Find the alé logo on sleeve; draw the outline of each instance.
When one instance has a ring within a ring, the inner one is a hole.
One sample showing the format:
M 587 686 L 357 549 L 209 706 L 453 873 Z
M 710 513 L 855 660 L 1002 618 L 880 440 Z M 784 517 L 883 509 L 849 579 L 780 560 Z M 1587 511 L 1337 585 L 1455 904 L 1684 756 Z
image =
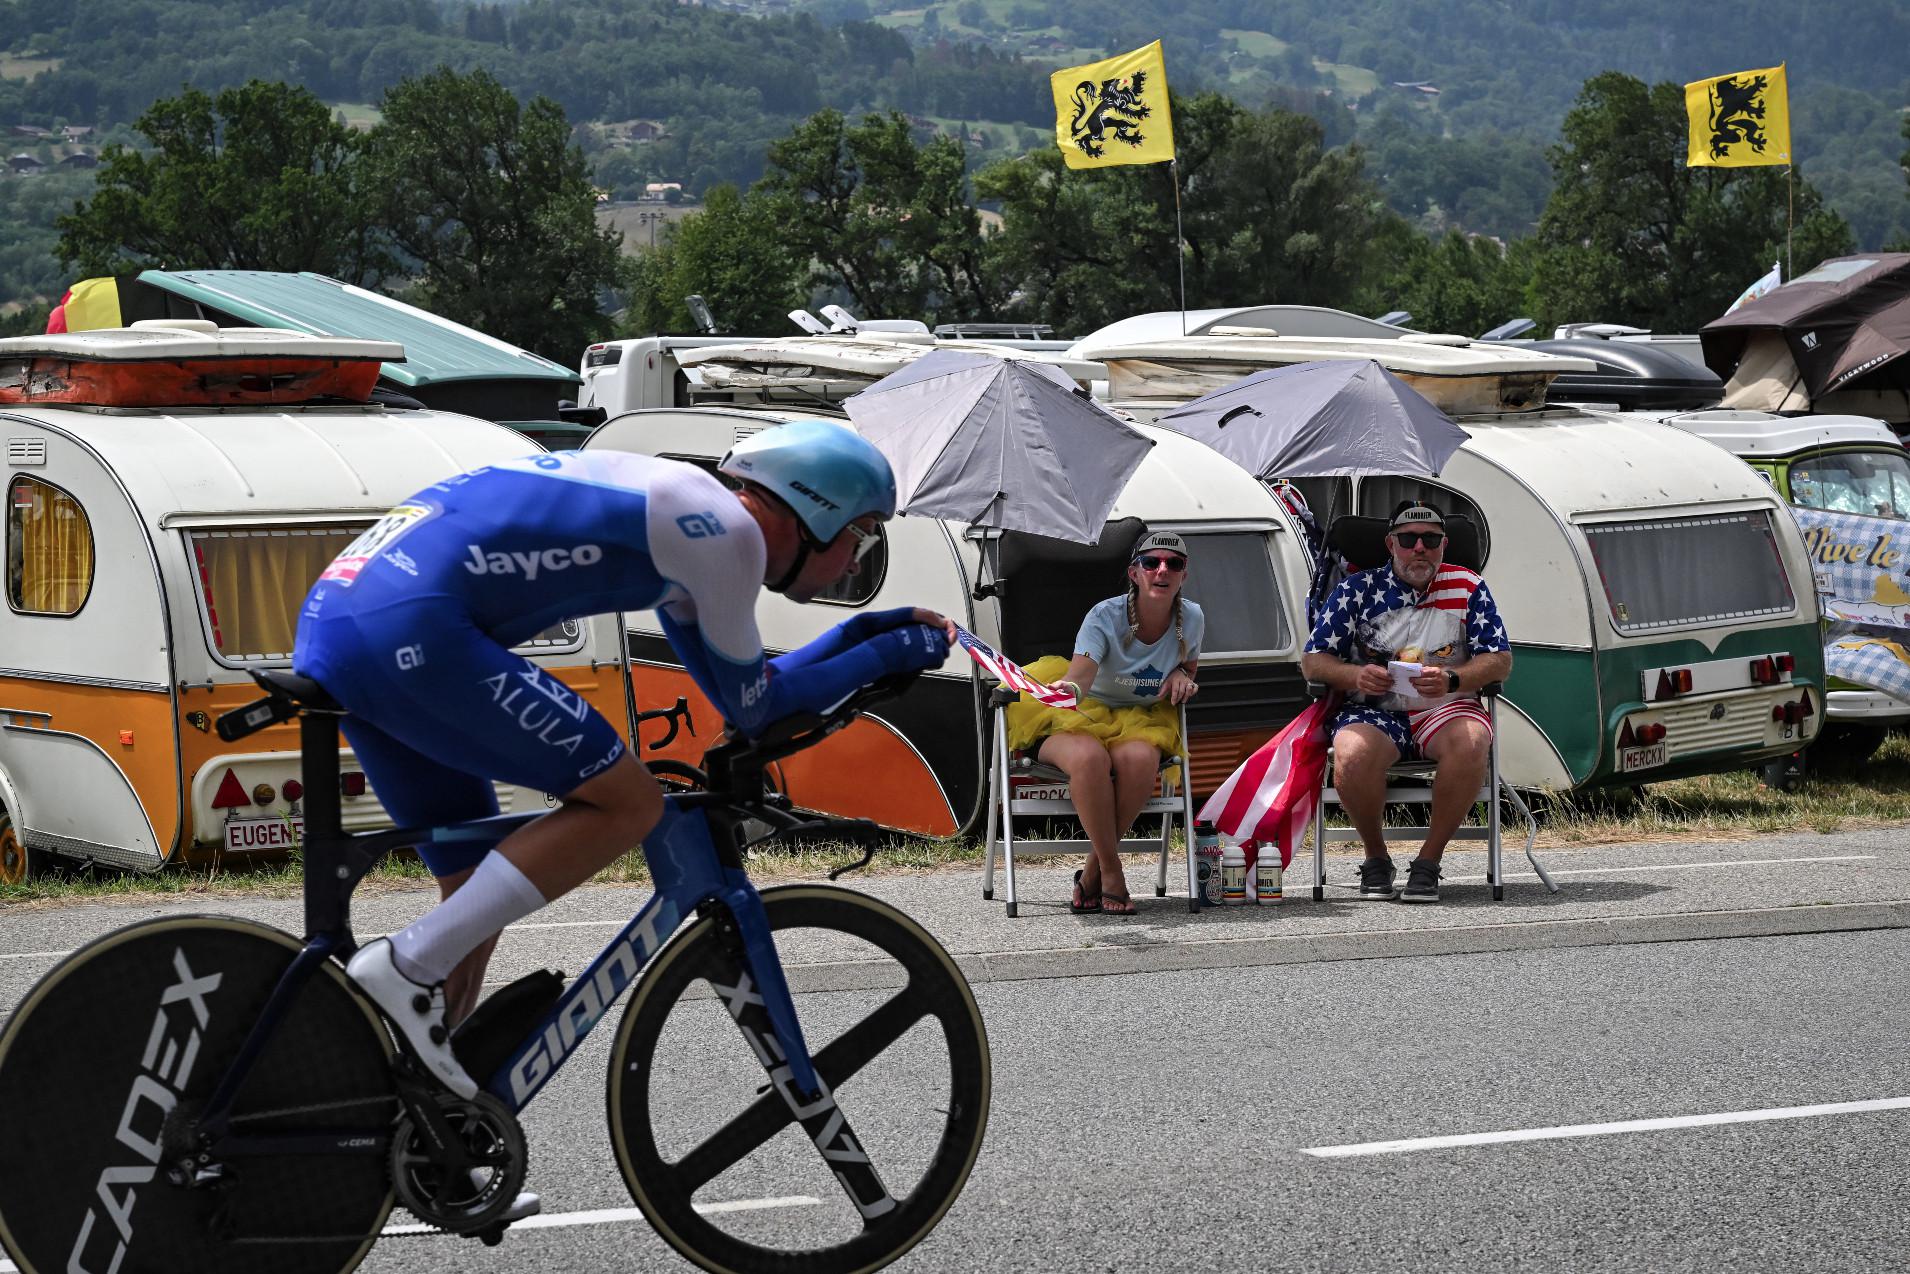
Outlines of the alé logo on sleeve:
M 471 574 L 482 576 L 521 576 L 527 581 L 534 580 L 542 573 L 564 571 L 574 566 L 587 567 L 602 561 L 603 551 L 599 545 L 591 544 L 527 551 L 487 552 L 480 545 L 468 544 L 469 559 L 463 563 L 464 569 Z

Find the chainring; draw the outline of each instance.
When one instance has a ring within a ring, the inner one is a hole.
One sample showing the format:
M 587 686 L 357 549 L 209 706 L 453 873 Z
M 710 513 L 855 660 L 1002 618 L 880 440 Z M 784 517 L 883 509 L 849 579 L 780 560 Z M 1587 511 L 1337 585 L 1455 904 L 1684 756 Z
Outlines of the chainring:
M 495 1225 L 523 1187 L 528 1167 L 528 1149 L 521 1127 L 507 1107 L 490 1093 L 481 1092 L 469 1102 L 448 1093 L 433 1094 L 441 1114 L 470 1156 L 475 1177 L 448 1166 L 432 1149 L 432 1142 L 409 1112 L 400 1119 L 394 1131 L 388 1164 L 398 1200 L 423 1223 L 458 1235 L 476 1234 Z

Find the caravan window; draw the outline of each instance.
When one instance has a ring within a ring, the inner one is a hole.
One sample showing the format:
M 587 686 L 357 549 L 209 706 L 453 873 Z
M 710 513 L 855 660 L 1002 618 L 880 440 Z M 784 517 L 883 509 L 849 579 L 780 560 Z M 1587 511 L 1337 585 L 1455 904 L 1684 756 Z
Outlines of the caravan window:
M 1901 452 L 1838 452 L 1792 461 L 1789 472 L 1791 502 L 1798 506 L 1829 511 L 1897 519 L 1910 519 L 1910 457 Z
M 94 546 L 88 518 L 77 500 L 64 490 L 28 475 L 15 475 L 10 485 L 10 506 L 7 543 L 9 570 L 9 602 L 16 611 L 46 615 L 72 615 L 80 610 L 89 595 L 94 573 Z
M 236 662 L 285 661 L 291 657 L 299 607 L 321 571 L 365 529 L 363 525 L 326 525 L 318 526 L 194 530 L 187 534 L 200 582 L 204 614 L 213 650 L 224 660 Z
M 1583 525 L 1604 587 L 1615 626 L 1622 633 L 1641 633 L 1678 626 L 1790 614 L 1796 605 L 1772 527 L 1770 511 L 1758 511 L 1682 518 Z
M 1267 653 L 1285 650 L 1291 642 L 1289 622 L 1285 615 L 1265 532 L 1264 531 L 1188 532 L 1190 565 L 1184 590 L 1185 596 L 1200 605 L 1205 615 L 1206 629 L 1201 655 Z

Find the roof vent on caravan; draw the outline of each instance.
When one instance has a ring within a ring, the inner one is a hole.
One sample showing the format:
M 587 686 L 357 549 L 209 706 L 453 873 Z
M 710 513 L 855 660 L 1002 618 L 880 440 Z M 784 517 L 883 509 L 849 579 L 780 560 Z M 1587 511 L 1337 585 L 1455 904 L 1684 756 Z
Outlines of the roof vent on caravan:
M 85 405 L 111 407 L 240 406 L 299 403 L 324 398 L 364 402 L 369 398 L 384 363 L 404 361 L 403 346 L 390 342 L 319 336 L 272 328 L 185 328 L 175 320 L 123 328 L 0 339 L 0 403 Z

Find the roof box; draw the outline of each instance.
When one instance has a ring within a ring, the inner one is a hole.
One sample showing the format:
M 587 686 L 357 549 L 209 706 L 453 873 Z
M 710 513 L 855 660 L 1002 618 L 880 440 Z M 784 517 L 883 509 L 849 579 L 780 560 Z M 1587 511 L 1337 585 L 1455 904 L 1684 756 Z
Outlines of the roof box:
M 1642 344 L 1590 338 L 1520 342 L 1524 347 L 1544 352 L 1586 359 L 1596 364 L 1596 370 L 1564 372 L 1550 384 L 1549 400 L 1564 403 L 1611 403 L 1628 410 L 1649 409 L 1683 411 L 1716 405 L 1724 393 L 1724 384 L 1716 374 L 1667 349 Z
M 0 339 L 0 403 L 141 407 L 282 405 L 322 399 L 368 400 L 383 363 L 404 360 L 403 347 L 390 342 L 324 337 L 271 328 L 221 328 L 200 320 L 158 320 L 93 331 Z

